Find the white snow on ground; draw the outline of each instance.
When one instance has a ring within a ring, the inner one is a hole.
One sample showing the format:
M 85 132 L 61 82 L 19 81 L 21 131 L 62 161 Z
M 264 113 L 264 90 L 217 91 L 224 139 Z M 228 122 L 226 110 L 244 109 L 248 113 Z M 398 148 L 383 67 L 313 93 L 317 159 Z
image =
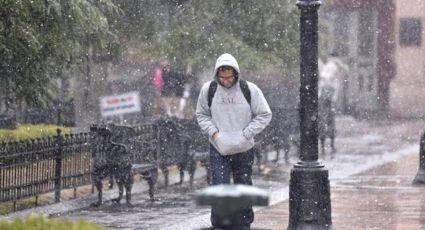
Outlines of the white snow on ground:
M 337 137 L 336 141 L 337 151 L 332 159 L 326 158 L 320 159 L 328 170 L 331 186 L 335 184 L 342 179 L 348 178 L 349 176 L 360 173 L 381 165 L 398 160 L 409 155 L 418 154 L 419 150 L 419 145 L 415 144 L 395 146 L 384 142 L 388 140 L 387 133 L 381 134 L 374 132 L 365 125 L 351 121 L 345 116 L 340 124 L 346 126 L 339 128 L 348 130 Z M 193 208 L 193 210 L 188 211 L 189 215 L 180 215 L 177 213 L 173 217 L 163 216 L 157 222 L 161 223 L 150 229 L 198 229 L 210 226 L 209 213 L 209 207 L 195 207 L 194 204 L 190 206 L 181 208 Z M 62 213 L 85 207 L 89 204 L 96 201 L 96 193 L 87 197 L 63 202 L 47 206 L 35 208 L 18 212 L 5 216 L 0 216 L 0 219 L 12 219 L 18 217 L 24 217 L 33 212 L 50 215 L 48 214 Z M 268 181 L 254 176 L 253 181 L 254 185 L 264 189 L 269 193 L 270 199 L 270 205 L 287 200 L 289 193 L 288 180 L 290 166 L 282 166 L 282 176 L 277 179 Z M 127 217 L 124 221 L 129 222 L 124 229 L 143 229 L 143 227 L 136 224 L 141 221 L 140 216 L 143 213 L 128 213 Z M 134 184 L 133 190 L 134 194 L 141 193 L 146 193 L 147 187 L 146 182 Z M 118 195 L 116 190 L 112 190 L 104 193 L 106 201 Z M 118 215 L 112 217 L 105 213 L 100 218 L 108 218 L 108 222 L 117 222 L 118 218 L 123 218 Z M 392 127 L 391 132 L 395 134 L 403 135 L 404 131 L 398 126 Z M 197 178 L 204 177 L 205 173 L 200 170 L 195 174 Z M 404 142 L 397 136 L 398 141 L 394 142 L 396 145 Z M 291 164 L 294 164 L 299 160 L 295 158 L 291 158 Z M 176 177 L 172 178 L 170 184 L 177 180 L 177 174 Z M 255 207 L 254 210 L 259 210 L 265 207 Z M 355 128 L 349 130 L 349 126 L 354 126 Z M 271 152 L 269 156 L 275 156 Z M 94 216 L 95 219 L 99 217 Z
M 369 145 L 366 150 L 372 154 L 364 154 L 359 155 L 352 152 L 338 152 L 333 159 L 322 161 L 329 172 L 330 185 L 334 185 L 338 180 L 346 178 L 350 176 L 373 168 L 380 165 L 395 161 L 408 155 L 418 153 L 418 145 L 406 145 L 393 152 L 389 151 L 382 152 L 377 149 L 382 149 L 381 145 L 370 146 L 371 141 L 366 143 L 362 141 L 367 138 L 370 140 L 379 140 L 379 136 L 369 135 L 357 143 L 361 143 L 362 147 L 353 145 L 348 149 L 355 149 L 360 152 L 365 149 L 365 145 Z M 21 218 L 27 216 L 31 213 L 38 213 L 47 215 L 57 213 L 78 209 L 96 201 L 96 193 L 84 198 L 79 198 L 76 200 L 64 201 L 57 204 L 21 211 L 5 216 L 0 217 L 0 219 L 8 219 Z M 209 207 L 195 207 L 200 210 L 193 211 L 198 215 L 190 217 L 186 216 L 176 217 L 175 215 L 173 219 L 164 218 L 160 229 L 196 229 L 210 227 L 209 212 Z M 267 181 L 262 181 L 254 177 L 254 184 L 261 184 L 269 194 L 270 200 L 270 205 L 287 200 L 289 195 L 289 187 L 287 182 Z M 135 193 L 142 193 L 148 189 L 145 182 L 135 184 L 134 189 Z M 117 192 L 114 188 L 114 190 L 104 192 L 105 200 L 109 200 L 116 196 Z M 298 159 L 292 158 L 291 161 L 292 164 L 296 163 Z M 255 212 L 265 207 L 254 207 Z M 202 177 L 205 173 L 198 173 L 196 177 Z M 171 179 L 177 181 L 177 177 Z
M 95 193 L 81 197 L 72 200 L 62 201 L 58 203 L 37 207 L 8 214 L 9 215 L 0 216 L 0 220 L 4 219 L 7 220 L 11 220 L 17 218 L 23 218 L 28 216 L 33 213 L 36 213 L 42 215 L 47 215 L 47 216 L 55 214 L 68 212 L 86 207 L 93 203 L 97 201 L 97 190 Z M 134 183 L 132 190 L 132 193 L 135 194 L 146 193 L 149 188 L 146 181 L 143 181 L 139 183 Z M 115 188 L 110 190 L 105 190 L 103 193 L 103 200 L 108 201 L 113 199 L 117 197 L 118 191 L 117 185 Z M 170 184 L 178 182 L 180 176 L 176 175 L 170 175 L 169 180 Z M 205 176 L 205 172 L 201 170 L 197 170 L 197 173 L 195 173 L 195 180 Z M 162 176 L 159 175 L 157 184 L 163 184 L 164 182 Z
M 323 162 L 328 170 L 329 172 L 329 177 L 331 186 L 336 182 L 332 180 L 339 180 L 384 164 L 395 161 L 411 154 L 418 154 L 419 150 L 417 145 L 408 145 L 402 147 L 398 150 L 393 152 L 384 152 L 383 154 L 363 155 L 359 156 L 350 154 L 337 153 L 335 157 L 332 160 Z M 181 222 L 174 224 L 165 224 L 161 229 L 172 229 L 181 230 L 205 228 L 210 226 L 210 214 L 206 214 L 197 216 L 183 220 Z M 275 185 L 269 187 L 270 206 L 288 199 L 289 197 L 289 185 L 282 186 L 282 183 L 275 183 Z M 382 137 L 375 135 L 368 135 L 361 138 L 362 144 L 370 144 L 382 139 Z M 265 207 L 255 207 L 255 212 Z
M 366 155 L 362 155 L 362 157 L 351 155 L 338 155 L 331 161 L 325 163 L 325 164 L 329 171 L 329 176 L 332 186 L 332 180 L 342 179 L 347 177 L 351 175 L 366 171 L 380 165 L 387 163 L 396 161 L 408 155 L 413 154 L 418 154 L 419 150 L 419 145 L 407 145 L 398 150 L 394 152 L 385 152 L 382 154 Z

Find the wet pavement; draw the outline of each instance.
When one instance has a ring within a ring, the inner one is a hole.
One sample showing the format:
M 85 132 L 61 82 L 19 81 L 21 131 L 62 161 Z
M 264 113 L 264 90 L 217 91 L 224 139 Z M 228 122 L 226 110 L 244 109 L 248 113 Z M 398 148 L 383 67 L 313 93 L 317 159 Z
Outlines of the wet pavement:
M 159 189 L 156 194 L 155 202 L 151 202 L 144 196 L 139 194 L 134 196 L 133 206 L 129 207 L 127 204 L 115 205 L 108 201 L 102 206 L 98 208 L 86 208 L 68 213 L 63 213 L 59 216 L 69 219 L 87 219 L 107 227 L 125 229 L 155 229 L 172 219 L 178 220 L 193 215 L 200 215 L 204 214 L 209 210 L 196 209 L 193 204 L 192 199 L 193 190 L 189 189 L 184 186 L 172 186 L 167 189 Z M 206 186 L 197 184 L 193 189 L 197 189 Z
M 343 179 L 336 180 L 331 188 L 331 199 L 333 227 L 339 229 L 425 229 L 425 187 L 416 187 L 411 184 L 417 172 L 418 162 L 418 157 L 415 153 L 401 159 L 396 162 L 392 162 L 353 176 Z M 253 226 L 270 229 L 286 229 L 288 222 L 288 202 L 284 201 L 256 212 L 256 220 Z
M 191 227 L 185 226 L 181 227 L 173 226 L 177 223 L 182 223 L 194 217 L 203 219 L 199 221 L 194 220 L 190 225 L 206 227 L 209 223 L 209 207 L 197 207 L 193 201 L 193 196 L 197 190 L 207 186 L 205 176 L 195 181 L 192 188 L 186 183 L 182 185 L 173 184 L 167 188 L 160 186 L 155 193 L 155 201 L 151 202 L 148 198 L 147 193 L 134 194 L 132 200 L 132 207 L 125 204 L 117 205 L 113 204 L 109 201 L 105 202 L 102 206 L 97 208 L 91 207 L 85 207 L 74 211 L 62 212 L 51 216 L 55 218 L 60 217 L 74 220 L 85 219 L 107 227 L 119 229 L 194 229 Z M 270 191 L 275 190 L 287 186 L 289 178 L 286 174 L 290 167 L 290 164 L 271 164 L 264 169 L 268 173 L 261 173 L 255 168 L 255 173 L 254 184 L 259 187 L 266 188 Z M 205 172 L 200 173 L 205 174 Z
M 337 152 L 333 155 L 320 156 L 330 174 L 333 225 L 335 229 L 425 229 L 425 214 L 422 214 L 425 209 L 425 188 L 411 186 L 411 182 L 416 174 L 418 162 L 419 138 L 425 127 L 425 121 L 408 120 L 396 122 L 383 120 L 379 121 L 358 121 L 348 117 L 337 117 L 336 123 L 338 132 L 336 142 Z M 89 208 L 83 206 L 75 210 L 58 210 L 54 216 L 75 219 L 83 218 L 111 228 L 128 229 L 197 229 L 209 226 L 209 210 L 205 207 L 196 207 L 192 197 L 196 189 L 206 187 L 205 172 L 200 169 L 194 188 L 190 188 L 187 182 L 182 185 L 173 185 L 168 188 L 160 187 L 156 193 L 156 202 L 150 202 L 146 192 L 140 192 L 133 195 L 133 208 L 126 205 L 117 206 L 107 202 L 101 208 Z M 292 166 L 298 159 L 292 155 L 288 165 L 281 158 L 278 163 L 268 163 L 264 171 L 260 173 L 256 168 L 253 178 L 254 185 L 267 190 L 270 195 L 270 207 L 255 208 L 256 215 L 253 227 L 264 229 L 286 229 L 288 217 L 288 190 L 289 172 Z
M 391 158 L 390 150 L 396 152 L 400 157 L 365 171 L 347 177 L 337 176 L 335 170 L 329 166 L 331 185 L 331 200 L 333 229 L 425 229 L 425 187 L 412 186 L 412 182 L 418 170 L 419 156 L 419 137 L 421 132 L 425 127 L 422 122 L 416 123 L 411 121 L 402 126 L 385 128 L 379 125 L 372 124 L 369 132 L 364 135 L 375 141 L 370 141 L 367 145 L 371 146 L 370 151 L 366 149 L 357 149 L 356 154 L 367 154 L 369 158 L 373 154 L 379 154 L 379 150 L 383 151 L 381 155 L 386 159 Z M 256 212 L 256 220 L 253 225 L 254 227 L 270 229 L 286 229 L 288 225 L 288 201 L 286 200 Z M 409 143 L 416 143 L 416 147 L 404 147 Z M 326 165 L 332 165 L 331 161 Z M 376 138 L 371 138 L 370 134 Z
M 410 186 L 418 169 L 419 138 L 425 127 L 424 121 L 405 121 L 401 122 L 387 121 L 356 121 L 348 117 L 338 117 L 337 122 L 338 136 L 336 140 L 337 152 L 333 156 L 328 155 L 320 157 L 330 174 L 332 215 L 334 229 L 424 229 L 425 212 L 425 188 Z M 255 220 L 252 227 L 262 229 L 286 229 L 288 225 L 288 186 L 278 190 L 281 194 L 271 193 L 271 205 L 264 208 L 257 208 L 255 214 Z M 199 226 L 208 226 L 208 215 L 173 225 L 170 229 L 195 229 Z M 291 167 L 284 169 L 280 166 L 276 166 L 287 176 Z M 294 158 L 290 162 L 295 163 Z M 283 183 L 287 184 L 287 179 Z M 277 200 L 275 195 L 279 195 Z

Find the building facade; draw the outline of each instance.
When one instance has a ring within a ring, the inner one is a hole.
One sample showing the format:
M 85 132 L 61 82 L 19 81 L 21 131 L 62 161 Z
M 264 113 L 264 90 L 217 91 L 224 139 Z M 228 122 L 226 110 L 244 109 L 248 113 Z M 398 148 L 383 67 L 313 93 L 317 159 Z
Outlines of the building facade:
M 396 22 L 395 26 L 396 44 L 396 49 L 395 58 L 397 65 L 397 73 L 390 86 L 390 106 L 391 110 L 400 115 L 406 115 L 410 117 L 425 117 L 425 105 L 424 101 L 425 95 L 425 44 L 424 40 L 425 30 L 424 26 L 425 22 L 425 0 L 396 0 Z
M 336 1 L 329 1 L 323 7 L 327 33 L 327 53 L 338 58 L 348 65 L 349 69 L 348 73 L 344 78 L 341 85 L 341 107 L 345 113 L 361 116 L 368 116 L 372 113 L 385 112 L 390 108 L 390 83 L 395 78 L 397 66 L 395 56 L 396 49 L 395 38 L 395 3 L 391 0 L 340 0 Z

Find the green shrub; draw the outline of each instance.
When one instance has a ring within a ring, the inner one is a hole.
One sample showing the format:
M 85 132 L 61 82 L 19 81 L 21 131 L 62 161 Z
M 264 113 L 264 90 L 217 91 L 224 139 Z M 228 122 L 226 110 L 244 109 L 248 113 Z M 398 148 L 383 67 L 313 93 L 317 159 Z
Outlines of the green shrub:
M 0 222 L 0 230 L 97 230 L 106 229 L 95 224 L 82 220 L 74 222 L 68 220 L 60 219 L 48 219 L 47 217 L 33 214 L 23 220 L 21 219 L 17 219 L 12 222 L 4 221 Z
M 70 128 L 61 126 L 42 124 L 33 125 L 29 124 L 19 124 L 16 129 L 12 130 L 4 129 L 0 129 L 0 142 L 4 142 L 21 140 L 30 139 L 40 138 L 49 136 L 53 136 L 57 135 L 56 130 L 58 128 L 62 130 L 62 134 L 70 133 Z

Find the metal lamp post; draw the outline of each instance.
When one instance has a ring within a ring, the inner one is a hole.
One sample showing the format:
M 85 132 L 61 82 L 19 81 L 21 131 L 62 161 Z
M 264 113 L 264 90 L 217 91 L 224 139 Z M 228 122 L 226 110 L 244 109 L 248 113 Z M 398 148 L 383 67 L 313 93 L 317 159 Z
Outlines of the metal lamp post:
M 421 137 L 420 140 L 420 147 L 419 158 L 420 156 L 419 163 L 419 169 L 417 174 L 414 179 L 413 184 L 414 185 L 421 185 L 421 186 L 425 185 L 425 132 L 424 132 Z
M 300 50 L 301 58 L 300 112 L 300 160 L 291 170 L 289 197 L 289 222 L 288 229 L 332 229 L 331 211 L 330 188 L 328 177 L 328 171 L 321 162 L 318 161 L 318 12 L 321 2 L 317 0 L 300 0 L 296 3 L 301 12 L 300 17 L 300 40 L 301 46 Z

